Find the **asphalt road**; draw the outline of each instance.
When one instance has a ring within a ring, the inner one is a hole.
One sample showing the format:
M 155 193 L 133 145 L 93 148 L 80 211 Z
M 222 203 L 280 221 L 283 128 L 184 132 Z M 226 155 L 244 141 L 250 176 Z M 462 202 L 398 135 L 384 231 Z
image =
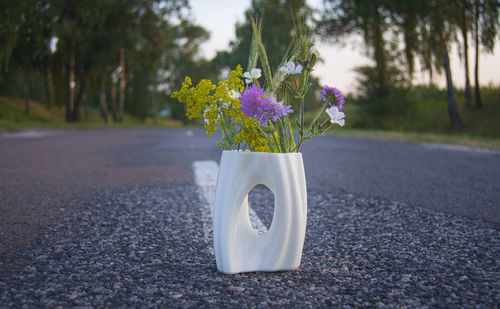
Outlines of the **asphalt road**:
M 500 153 L 466 148 L 329 136 L 316 138 L 303 148 L 309 199 L 308 228 L 301 270 L 296 272 L 227 276 L 217 273 L 210 248 L 211 240 L 202 229 L 204 221 L 199 205 L 203 204 L 194 181 L 192 162 L 196 160 L 219 160 L 221 152 L 215 146 L 215 138 L 205 137 L 203 130 L 129 129 L 107 130 L 70 130 L 25 132 L 0 135 L 0 299 L 5 306 L 150 306 L 168 304 L 191 306 L 222 304 L 231 306 L 304 305 L 398 306 L 441 305 L 497 305 L 500 298 L 500 201 Z M 272 221 L 272 196 L 260 187 L 255 194 L 255 209 L 266 225 Z

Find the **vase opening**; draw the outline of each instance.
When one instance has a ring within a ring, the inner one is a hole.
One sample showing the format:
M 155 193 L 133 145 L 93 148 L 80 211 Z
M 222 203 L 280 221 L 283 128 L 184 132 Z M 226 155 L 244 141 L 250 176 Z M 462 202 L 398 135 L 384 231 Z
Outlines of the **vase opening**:
M 252 210 L 257 216 L 260 220 L 254 220 L 256 219 L 251 220 L 252 224 L 252 227 L 256 233 L 262 235 L 268 231 L 272 223 L 274 213 L 275 201 L 275 197 L 273 192 L 265 185 L 259 184 L 252 188 L 248 195 L 249 214 L 251 219 L 252 219 Z

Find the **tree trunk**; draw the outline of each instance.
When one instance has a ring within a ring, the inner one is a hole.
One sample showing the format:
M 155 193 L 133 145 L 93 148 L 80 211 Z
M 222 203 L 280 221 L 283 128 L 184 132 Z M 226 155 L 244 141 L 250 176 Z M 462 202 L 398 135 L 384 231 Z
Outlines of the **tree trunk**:
M 28 75 L 25 70 L 23 75 L 24 83 L 23 88 L 25 103 L 25 115 L 28 116 L 30 112 L 29 105 L 29 84 Z
M 376 71 L 378 82 L 377 89 L 376 89 L 378 97 L 382 97 L 388 94 L 386 67 L 386 56 L 384 42 L 382 27 L 383 17 L 382 19 L 378 10 L 378 6 L 375 6 L 374 11 L 373 26 L 374 46 L 373 44 L 374 52 L 374 56 L 376 64 Z
M 477 108 L 481 108 L 482 106 L 480 91 L 479 80 L 478 76 L 479 66 L 479 44 L 480 46 L 479 37 L 479 28 L 478 30 L 479 24 L 478 20 L 479 18 L 479 0 L 475 0 L 475 15 L 474 19 L 475 25 L 474 29 L 475 33 L 475 67 L 474 71 L 475 79 L 475 107 Z
M 105 123 L 109 122 L 108 121 L 107 110 L 106 96 L 105 91 L 104 81 L 101 81 L 99 93 L 99 102 L 100 112 L 101 116 Z
M 125 92 L 124 94 L 125 84 L 125 66 L 124 51 L 124 47 L 120 47 L 119 53 L 120 55 L 120 68 L 121 66 L 119 85 L 119 104 L 118 119 L 121 123 L 123 119 L 124 107 L 124 98 Z
M 72 121 L 73 99 L 74 93 L 73 95 L 74 85 L 74 73 L 75 57 L 73 53 L 74 52 L 70 52 L 68 61 L 66 65 L 66 96 L 65 100 L 66 112 L 66 121 Z
M 462 123 L 457 110 L 456 106 L 456 102 L 454 89 L 452 79 L 448 53 L 446 49 L 444 55 L 444 67 L 446 75 L 447 90 L 448 102 L 448 111 L 451 124 L 455 128 L 462 128 Z
M 465 107 L 470 108 L 472 104 L 471 92 L 470 85 L 469 73 L 468 50 L 468 37 L 467 26 L 466 13 L 466 9 L 464 6 L 463 13 L 463 21 L 461 29 L 462 34 L 463 38 L 464 49 L 464 53 L 465 79 Z
M 44 80 L 45 96 L 46 106 L 49 111 L 51 107 L 51 92 L 50 88 L 51 83 L 50 78 L 50 73 L 48 69 L 45 69 L 44 72 Z
M 456 101 L 454 89 L 452 79 L 449 58 L 447 43 L 447 36 L 445 28 L 443 27 L 441 35 L 442 35 L 443 45 L 443 62 L 446 78 L 447 89 L 448 105 L 448 109 L 449 117 L 452 127 L 457 128 L 462 128 L 462 123 L 460 119 L 456 105 Z
M 116 98 L 116 89 L 114 80 L 113 75 L 113 73 L 111 73 L 110 80 L 110 96 L 112 111 L 113 121 L 116 122 L 118 121 L 118 114 Z
M 84 70 L 84 75 L 81 82 L 81 85 L 78 92 L 77 99 L 76 99 L 73 111 L 73 115 L 72 120 L 76 122 L 80 121 L 80 111 L 85 99 L 87 89 L 90 78 L 91 68 L 90 64 L 86 64 Z

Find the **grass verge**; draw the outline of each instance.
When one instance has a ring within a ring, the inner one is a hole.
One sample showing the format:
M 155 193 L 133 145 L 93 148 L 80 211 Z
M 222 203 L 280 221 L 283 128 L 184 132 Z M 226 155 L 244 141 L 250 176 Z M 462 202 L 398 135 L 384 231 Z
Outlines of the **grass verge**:
M 377 130 L 354 129 L 343 129 L 333 130 L 328 134 L 342 136 L 350 136 L 386 140 L 394 140 L 411 142 L 436 144 L 457 145 L 485 149 L 500 150 L 500 139 L 496 138 L 488 138 L 484 137 L 470 136 L 463 134 L 448 134 L 426 133 L 406 132 Z
M 160 118 L 155 122 L 151 117 L 143 119 L 135 117 L 125 114 L 122 122 L 116 123 L 112 121 L 111 115 L 108 115 L 109 119 L 106 123 L 101 117 L 98 110 L 92 109 L 85 110 L 82 114 L 80 122 L 65 122 L 65 111 L 63 107 L 53 107 L 49 110 L 46 106 L 36 101 L 29 101 L 30 110 L 30 114 L 26 115 L 24 111 L 25 105 L 24 99 L 20 98 L 0 97 L 0 131 L 13 131 L 28 128 L 71 128 L 82 129 L 105 128 L 144 127 L 178 127 L 182 126 L 182 121 L 171 119 Z

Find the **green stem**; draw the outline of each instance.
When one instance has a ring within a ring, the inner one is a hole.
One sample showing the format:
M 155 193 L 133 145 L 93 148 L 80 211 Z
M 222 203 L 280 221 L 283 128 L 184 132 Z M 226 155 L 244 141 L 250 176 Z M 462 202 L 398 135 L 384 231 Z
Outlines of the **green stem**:
M 293 132 L 293 130 L 289 119 L 287 116 L 286 120 L 290 135 L 290 149 L 295 149 L 296 146 L 294 137 Z
M 287 153 L 289 150 L 286 144 L 287 144 L 287 137 L 286 137 L 283 123 L 281 119 L 279 119 L 279 133 L 280 141 L 282 152 Z
M 312 137 L 314 135 L 310 134 L 306 136 L 305 135 L 304 139 L 301 139 L 295 151 L 297 152 L 299 151 L 301 146 L 304 141 L 305 140 Z
M 321 109 L 320 109 L 311 123 L 310 128 L 311 129 L 316 121 L 320 116 L 326 109 L 328 105 L 328 103 L 324 103 L 324 104 Z
M 221 114 L 223 121 L 221 125 L 222 132 L 223 136 L 223 139 L 230 150 L 232 150 L 232 148 L 233 142 L 232 144 L 233 138 L 231 134 L 230 135 L 231 130 L 228 131 L 228 124 L 230 127 L 231 123 L 231 120 L 229 116 L 227 121 L 226 122 L 226 118 L 223 112 L 221 112 Z
M 304 139 L 304 96 L 301 96 L 300 99 L 300 126 L 299 130 L 300 138 L 299 144 L 297 148 L 297 152 L 299 152 L 299 151 Z
M 266 141 L 268 144 L 269 149 L 271 150 L 273 149 L 271 140 L 269 138 L 265 132 L 263 131 L 262 126 L 261 128 L 259 124 L 257 127 L 260 131 L 262 135 L 266 140 Z

